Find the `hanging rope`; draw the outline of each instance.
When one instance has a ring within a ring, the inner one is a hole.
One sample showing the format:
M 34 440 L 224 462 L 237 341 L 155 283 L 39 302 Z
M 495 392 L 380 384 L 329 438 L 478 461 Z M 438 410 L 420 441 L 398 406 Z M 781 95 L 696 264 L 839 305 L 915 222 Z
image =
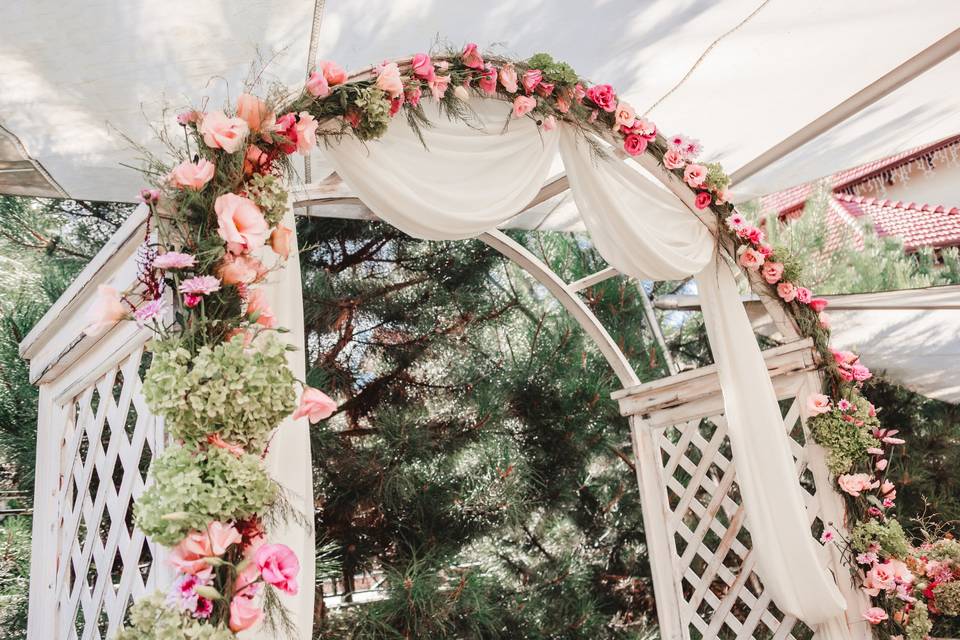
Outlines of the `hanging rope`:
M 709 45 L 681 79 L 666 93 L 644 112 L 645 117 L 654 109 L 683 85 L 686 81 L 694 72 L 712 50 L 724 39 L 738 30 L 758 14 L 772 0 L 764 0 L 758 7 L 735 26 L 718 37 Z
M 316 63 L 317 51 L 318 47 L 320 30 L 323 18 L 326 0 L 315 0 L 315 4 L 307 59 L 306 76 L 308 77 L 313 70 Z M 308 185 L 312 180 L 312 168 L 310 162 L 310 155 L 304 156 L 304 180 Z

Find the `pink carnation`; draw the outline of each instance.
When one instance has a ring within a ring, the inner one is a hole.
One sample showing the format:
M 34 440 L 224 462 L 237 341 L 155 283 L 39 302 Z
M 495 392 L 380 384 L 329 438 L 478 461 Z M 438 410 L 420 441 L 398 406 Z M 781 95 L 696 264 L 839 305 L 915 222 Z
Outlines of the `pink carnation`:
M 153 263 L 154 268 L 163 270 L 187 268 L 195 266 L 196 262 L 195 256 L 188 254 L 174 251 L 171 251 L 161 254 L 154 258 Z
M 180 283 L 179 287 L 179 291 L 184 294 L 203 295 L 208 295 L 220 289 L 220 280 L 214 276 L 202 275 L 188 279 Z

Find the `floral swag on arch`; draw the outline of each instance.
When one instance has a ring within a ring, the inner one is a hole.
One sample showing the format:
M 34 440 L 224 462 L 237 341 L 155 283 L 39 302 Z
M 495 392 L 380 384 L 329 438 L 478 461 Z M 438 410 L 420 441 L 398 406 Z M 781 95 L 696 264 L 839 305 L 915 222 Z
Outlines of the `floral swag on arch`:
M 848 540 L 828 526 L 820 542 L 839 545 L 863 589 L 873 598 L 873 606 L 859 614 L 883 637 L 925 638 L 931 627 L 930 615 L 960 615 L 960 544 L 952 539 L 928 540 L 914 547 L 892 515 L 897 488 L 884 476 L 892 448 L 904 443 L 895 430 L 884 429 L 859 387 L 872 376 L 853 353 L 830 350 L 826 302 L 802 285 L 802 260 L 766 243 L 763 230 L 748 223 L 729 203 L 729 179 L 717 163 L 698 164 L 699 143 L 680 135 L 665 137 L 606 84 L 588 84 L 571 67 L 541 53 L 523 62 L 484 55 L 471 43 L 461 52 L 416 56 L 402 63 L 386 62 L 353 80 L 333 62 L 322 62 L 299 93 L 266 100 L 243 93 L 232 111 L 185 112 L 177 116 L 187 143 L 174 151 L 175 167 L 152 159 L 145 170 L 154 188 L 141 191 L 157 239 L 145 245 L 137 289 L 122 293 L 105 286 L 87 332 L 94 335 L 125 319 L 156 330 L 143 392 L 152 412 L 162 417 L 175 443 L 152 464 L 152 486 L 137 500 L 136 523 L 152 540 L 172 548 L 170 559 L 177 573 L 170 590 L 137 601 L 118 640 L 157 638 L 225 640 L 260 624 L 283 628 L 285 617 L 278 593 L 297 593 L 300 561 L 291 548 L 270 542 L 271 525 L 296 516 L 262 462 L 278 424 L 291 413 L 317 423 L 336 412 L 336 402 L 294 378 L 278 335 L 282 331 L 259 285 L 289 257 L 293 231 L 282 224 L 288 201 L 285 181 L 291 154 L 310 154 L 320 136 L 333 142 L 347 136 L 366 141 L 379 139 L 401 111 L 415 133 L 432 125 L 420 101 L 428 95 L 450 119 L 470 120 L 470 94 L 510 102 L 504 122 L 528 117 L 546 132 L 563 123 L 617 146 L 624 156 L 648 154 L 690 188 L 695 207 L 717 215 L 720 244 L 734 249 L 739 266 L 759 274 L 821 355 L 825 373 L 825 392 L 809 398 L 812 435 L 827 451 L 829 465 L 846 500 L 851 536 Z M 599 154 L 609 155 L 607 148 L 593 141 Z M 302 388 L 295 412 L 297 386 Z

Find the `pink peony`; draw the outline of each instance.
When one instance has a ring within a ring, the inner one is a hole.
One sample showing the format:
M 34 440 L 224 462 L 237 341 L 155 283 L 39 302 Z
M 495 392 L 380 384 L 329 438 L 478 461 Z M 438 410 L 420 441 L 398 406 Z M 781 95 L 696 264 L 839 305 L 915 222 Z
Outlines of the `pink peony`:
M 347 81 L 347 73 L 338 65 L 331 61 L 321 61 L 318 66 L 325 79 L 330 87 L 338 85 Z
M 666 152 L 663 157 L 663 161 L 665 168 L 673 170 L 678 169 L 682 169 L 685 167 L 686 163 L 681 153 L 671 149 Z
M 479 88 L 490 96 L 496 92 L 497 78 L 498 78 L 497 69 L 491 65 L 487 65 L 480 77 L 478 84 Z
M 882 609 L 878 607 L 871 607 L 863 612 L 863 618 L 873 625 L 879 624 L 889 618 L 888 614 Z
M 499 75 L 499 81 L 500 83 L 508 93 L 515 93 L 518 88 L 518 78 L 516 70 L 512 64 L 506 64 L 501 69 Z
M 796 297 L 796 288 L 792 283 L 786 282 L 780 282 L 777 286 L 777 293 L 784 302 L 792 302 Z
M 512 117 L 517 118 L 522 117 L 534 109 L 537 105 L 536 99 L 534 98 L 522 95 L 518 95 L 513 102 L 513 106 Z
M 414 75 L 418 78 L 428 81 L 433 79 L 435 75 L 435 70 L 430 56 L 424 53 L 418 53 L 413 57 L 411 65 Z
M 218 556 L 222 556 L 230 546 L 241 543 L 242 539 L 241 535 L 233 525 L 223 523 L 218 521 L 213 521 L 207 527 L 207 533 L 213 555 Z
M 450 80 L 450 76 L 436 76 L 428 82 L 432 95 L 435 100 L 441 100 L 445 94 L 448 88 Z
M 869 474 L 862 473 L 856 474 L 844 474 L 839 477 L 837 481 L 841 489 L 850 495 L 855 497 L 859 496 L 862 491 L 876 487 L 878 483 L 874 482 Z
M 217 271 L 223 285 L 246 285 L 254 283 L 266 275 L 267 270 L 261 261 L 251 256 L 226 253 L 218 266 Z
M 230 611 L 229 628 L 235 633 L 243 631 L 253 626 L 259 622 L 262 616 L 262 610 L 254 604 L 252 599 L 243 595 L 238 595 L 233 597 L 230 604 Z
M 336 402 L 323 392 L 317 389 L 310 387 L 305 387 L 302 393 L 299 406 L 293 415 L 293 419 L 299 419 L 304 417 L 308 417 L 310 423 L 316 423 L 331 416 L 337 408 Z
M 378 73 L 376 81 L 376 86 L 393 98 L 400 96 L 403 92 L 403 85 L 398 66 L 396 62 L 389 62 L 381 66 Z
M 196 191 L 200 190 L 214 177 L 215 169 L 215 165 L 204 158 L 195 163 L 189 161 L 185 161 L 176 166 L 168 176 L 168 180 L 174 187 L 184 189 L 190 189 Z
M 169 251 L 154 258 L 153 265 L 154 268 L 163 270 L 187 268 L 195 266 L 196 260 L 193 255 L 173 251 Z
M 275 328 L 277 323 L 276 317 L 267 302 L 263 290 L 259 289 L 254 289 L 249 295 L 247 299 L 247 308 L 246 313 L 251 319 L 256 316 L 255 322 L 267 328 Z
M 831 401 L 829 397 L 824 394 L 816 393 L 810 395 L 807 400 L 807 407 L 811 415 L 817 415 L 829 412 L 831 409 Z
M 691 187 L 696 188 L 702 186 L 706 179 L 707 171 L 704 166 L 696 164 L 688 164 L 684 171 L 684 181 Z
M 262 131 L 272 126 L 275 121 L 276 117 L 275 113 L 259 98 L 250 94 L 244 93 L 239 96 L 237 104 L 237 116 L 245 121 L 248 127 L 251 132 L 257 132 Z
M 712 197 L 708 192 L 704 191 L 700 191 L 696 195 L 694 203 L 696 208 L 701 210 L 706 208 L 710 205 L 712 201 Z
M 316 145 L 316 131 L 318 127 L 318 123 L 312 115 L 305 111 L 300 113 L 295 125 L 296 135 L 297 152 L 301 155 L 305 156 L 309 154 Z
M 784 271 L 784 267 L 783 263 L 770 261 L 765 263 L 762 270 L 762 274 L 766 282 L 772 285 L 778 283 L 781 279 Z
M 823 311 L 827 307 L 829 303 L 826 299 L 822 298 L 812 298 L 809 303 L 809 305 L 814 312 L 819 313 Z
M 648 143 L 646 139 L 641 136 L 634 134 L 628 134 L 624 139 L 623 148 L 625 152 L 631 156 L 636 156 L 642 153 L 646 150 Z
M 738 263 L 744 268 L 755 271 L 759 269 L 764 264 L 764 256 L 752 248 L 744 246 L 738 252 Z
M 479 69 L 483 69 L 484 65 L 484 61 L 478 50 L 477 45 L 473 43 L 469 43 L 465 47 L 461 55 L 461 59 L 467 68 Z
M 521 82 L 527 94 L 529 94 L 542 82 L 542 72 L 538 69 L 528 69 L 522 76 Z
M 249 127 L 244 119 L 237 117 L 229 117 L 222 111 L 215 111 L 204 114 L 198 130 L 203 138 L 204 142 L 208 147 L 221 149 L 230 154 L 236 152 L 242 145 L 249 132 Z
M 586 96 L 598 107 L 607 112 L 613 112 L 616 107 L 616 95 L 611 85 L 607 84 L 595 85 L 586 90 Z
M 325 76 L 321 72 L 313 71 L 310 75 L 308 80 L 305 85 L 307 92 L 311 95 L 317 98 L 322 98 L 330 94 L 330 86 Z
M 293 235 L 293 230 L 281 225 L 274 229 L 270 236 L 269 241 L 270 246 L 273 251 L 285 259 L 289 258 Z
M 208 295 L 216 291 L 220 290 L 220 280 L 214 276 L 202 275 L 185 280 L 179 284 L 179 289 L 180 293 L 198 295 Z
M 220 195 L 215 201 L 214 206 L 218 222 L 218 233 L 227 244 L 228 251 L 235 254 L 246 253 L 257 249 L 265 243 L 268 226 L 263 215 L 255 203 L 247 198 L 231 193 Z
M 279 544 L 265 544 L 258 549 L 254 556 L 254 562 L 259 569 L 264 582 L 273 586 L 290 595 L 295 595 L 298 591 L 298 584 L 296 580 L 300 567 L 297 557 L 293 551 L 285 545 Z
M 113 287 L 106 285 L 99 285 L 97 289 L 97 298 L 87 315 L 88 323 L 83 333 L 89 336 L 96 336 L 103 333 L 122 320 L 126 319 L 130 313 L 130 309 L 122 302 L 118 291 Z

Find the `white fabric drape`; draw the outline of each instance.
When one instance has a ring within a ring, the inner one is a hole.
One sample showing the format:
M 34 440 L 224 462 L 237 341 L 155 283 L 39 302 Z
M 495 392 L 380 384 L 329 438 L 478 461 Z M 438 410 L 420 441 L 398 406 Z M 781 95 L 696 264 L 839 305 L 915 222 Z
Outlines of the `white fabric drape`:
M 330 161 L 363 202 L 379 217 L 411 235 L 440 241 L 477 236 L 516 215 L 535 195 L 545 179 L 558 143 L 575 202 L 598 250 L 612 266 L 636 278 L 671 279 L 697 275 L 708 336 L 718 366 L 737 473 L 761 578 L 782 610 L 818 627 L 823 640 L 843 640 L 849 637 L 843 614 L 845 603 L 831 576 L 818 560 L 776 397 L 729 267 L 718 259 L 713 238 L 707 227 L 672 194 L 661 189 L 623 162 L 595 160 L 573 129 L 543 132 L 528 117 L 512 121 L 501 136 L 510 105 L 496 100 L 472 100 L 472 104 L 482 124 L 473 128 L 430 112 L 435 126 L 424 130 L 428 150 L 404 122 L 394 122 L 384 139 L 363 145 L 348 138 L 326 150 Z

